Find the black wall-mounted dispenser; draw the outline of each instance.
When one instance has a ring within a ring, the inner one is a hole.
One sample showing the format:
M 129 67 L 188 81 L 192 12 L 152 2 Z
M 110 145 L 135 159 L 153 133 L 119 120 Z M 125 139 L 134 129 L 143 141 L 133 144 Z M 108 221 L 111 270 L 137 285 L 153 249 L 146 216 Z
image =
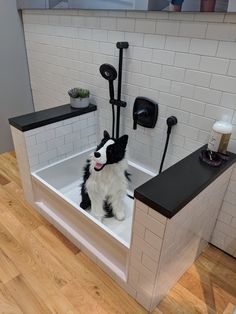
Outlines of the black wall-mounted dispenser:
M 154 128 L 156 124 L 158 116 L 158 103 L 155 102 L 145 97 L 137 97 L 135 100 L 133 110 L 133 122 L 134 120 L 133 126 L 133 130 L 137 129 L 137 124 L 147 128 Z

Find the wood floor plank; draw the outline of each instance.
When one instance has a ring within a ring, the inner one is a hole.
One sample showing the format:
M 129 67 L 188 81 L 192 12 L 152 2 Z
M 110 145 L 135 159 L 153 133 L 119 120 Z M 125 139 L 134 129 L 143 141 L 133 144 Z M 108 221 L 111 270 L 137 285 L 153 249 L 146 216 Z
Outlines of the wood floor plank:
M 0 185 L 0 196 L 1 204 L 11 212 L 14 214 L 14 215 L 22 224 L 27 230 L 33 230 L 40 226 L 41 222 L 39 221 L 24 207 L 9 193 L 2 187 Z
M 11 174 L 6 170 L 5 170 L 1 164 L 1 159 L 0 162 L 0 175 L 4 176 L 8 181 L 12 182 L 14 179 L 14 181 L 20 188 L 21 184 L 20 178 L 13 178 Z
M 0 185 L 5 185 L 11 182 L 9 181 L 11 180 L 9 180 L 4 176 L 1 174 L 0 175 Z
M 40 226 L 40 227 L 33 231 L 33 234 L 38 241 L 44 244 L 45 247 L 52 256 L 60 262 L 67 271 L 71 274 L 73 278 L 76 278 L 81 276 L 85 278 L 88 274 L 88 270 L 81 265 L 76 259 L 76 254 L 75 256 L 73 249 L 71 252 L 70 246 L 65 245 L 65 243 L 61 241 L 61 237 L 59 239 L 55 233 L 50 231 L 53 230 L 47 226 Z
M 70 301 L 79 312 L 80 313 L 96 313 L 100 314 L 115 313 L 123 313 L 118 311 L 117 310 L 116 308 L 109 305 L 109 301 L 104 304 L 103 302 L 97 302 L 97 300 L 92 297 L 92 294 L 85 290 L 83 286 L 81 286 L 79 281 L 75 281 L 62 288 L 62 292 Z M 98 290 L 97 293 L 99 294 Z
M 234 258 L 231 256 L 218 249 L 214 246 L 213 245 L 209 245 L 207 250 L 205 250 L 202 254 L 202 256 L 206 257 L 208 260 L 212 261 L 216 264 L 219 264 L 235 273 L 236 271 L 236 267 L 235 258 Z
M 31 259 L 35 261 L 40 268 L 42 273 L 44 272 L 56 283 L 54 284 L 60 288 L 72 280 L 73 276 L 65 269 L 58 259 L 55 258 L 34 235 L 30 232 L 24 229 L 23 225 L 10 213 L 4 213 L 0 214 L 1 224 L 4 224 L 4 226 L 20 244 L 27 253 L 31 258 Z M 14 224 L 14 228 L 10 227 Z
M 209 274 L 211 281 L 216 284 L 227 292 L 233 296 L 236 296 L 236 273 L 225 267 L 223 267 L 219 264 L 215 264 L 214 262 L 209 260 L 209 259 L 204 257 L 204 255 L 201 255 L 195 262 L 193 266 L 193 272 L 195 268 L 195 274 L 199 279 L 204 278 Z
M 22 188 L 18 186 L 15 182 L 10 182 L 10 183 L 4 186 L 3 189 L 5 191 L 10 195 L 12 200 L 18 204 L 22 209 L 26 210 L 26 213 L 30 212 L 31 218 L 32 216 L 36 219 L 37 223 L 37 226 L 42 224 L 45 225 L 50 225 L 50 223 L 41 215 L 25 200 L 24 195 Z
M 207 278 L 201 278 L 201 280 L 192 274 L 190 269 L 180 278 L 179 283 L 181 285 L 202 301 L 204 302 L 212 309 L 217 313 L 223 313 L 227 306 L 229 302 L 236 302 L 236 298 L 231 295 L 224 290 L 215 283 L 210 280 L 210 278 L 206 279 Z
M 169 292 L 167 296 L 160 303 L 158 307 L 163 313 L 174 314 L 180 313 L 183 314 L 215 314 L 216 312 L 199 299 L 193 294 L 178 283 L 169 291 Z
M 7 153 L 5 153 L 0 155 L 0 173 L 10 181 L 14 181 L 16 183 L 20 186 L 21 186 L 21 182 L 19 173 L 16 159 L 14 157 Z
M 84 286 L 84 282 L 79 281 L 74 281 L 68 285 L 62 288 L 63 294 L 72 302 L 75 307 L 81 311 L 81 313 L 88 313 L 90 308 L 91 313 L 95 313 L 108 314 L 112 313 L 123 314 L 143 314 L 148 313 L 145 309 L 141 307 L 135 302 L 133 306 L 131 306 L 125 301 L 127 300 L 122 300 L 120 293 L 115 289 L 110 288 L 112 296 L 106 290 L 102 284 L 98 282 L 97 286 L 89 277 L 88 281 L 88 285 Z M 119 299 L 118 303 L 113 296 L 117 295 Z
M 19 243 L 0 223 L 0 247 L 4 252 L 15 264 L 17 268 L 20 272 L 22 274 L 31 282 L 33 286 L 38 286 L 49 295 L 52 294 L 56 294 L 58 290 L 58 279 L 53 277 L 49 275 L 47 270 L 39 266 L 36 262 L 23 248 Z
M 46 306 L 34 293 L 32 289 L 26 281 L 22 275 L 20 275 L 7 283 L 6 286 L 12 297 L 18 305 L 24 314 L 50 314 L 51 312 Z
M 6 153 L 7 158 L 9 158 L 9 156 L 11 156 L 16 159 L 16 154 L 14 150 L 12 151 L 10 151 Z
M 79 309 L 77 309 L 71 304 L 73 303 L 71 299 L 69 303 L 69 300 L 60 292 L 59 291 L 56 295 L 52 295 L 45 297 L 44 295 L 44 302 L 46 302 L 47 306 L 52 313 L 55 314 L 78 314 L 80 313 Z M 92 313 L 91 311 L 88 313 Z
M 0 280 L 2 283 L 6 283 L 20 274 L 15 265 L 14 264 L 4 252 L 3 252 L 0 247 Z
M 236 305 L 230 303 L 227 307 L 223 313 L 224 314 L 235 314 L 236 309 Z
M 2 169 L 8 170 L 8 173 L 13 173 L 15 179 L 15 177 L 20 178 L 19 170 L 18 167 L 18 163 L 16 157 L 15 158 L 14 153 L 12 154 L 7 152 L 0 155 L 1 164 L 3 165 Z
M 161 310 L 157 309 L 159 308 L 157 307 L 153 310 L 152 314 L 164 314 Z
M 24 250 L 13 236 L 5 229 L 0 225 L 0 247 L 4 248 L 9 255 L 15 262 L 17 266 L 24 275 L 28 282 L 30 282 L 38 296 L 43 300 L 52 313 L 59 314 L 66 314 L 64 313 L 76 314 L 78 313 L 64 295 L 60 293 L 58 287 L 55 283 L 55 279 L 48 275 L 48 273 L 46 269 L 38 266 L 38 265 L 30 255 Z M 56 283 L 59 281 L 56 279 Z M 2 266 L 0 263 L 0 267 Z M 41 313 L 44 314 L 44 312 Z
M 0 284 L 0 313 L 3 314 L 24 314 L 12 297 L 6 287 L 6 286 L 1 283 Z
M 25 251 L 21 246 L 17 240 L 12 236 L 4 226 L 0 223 L 0 247 L 4 252 L 15 264 L 17 268 L 21 272 L 26 269 L 31 269 L 33 270 L 35 268 L 36 264 L 33 260 Z

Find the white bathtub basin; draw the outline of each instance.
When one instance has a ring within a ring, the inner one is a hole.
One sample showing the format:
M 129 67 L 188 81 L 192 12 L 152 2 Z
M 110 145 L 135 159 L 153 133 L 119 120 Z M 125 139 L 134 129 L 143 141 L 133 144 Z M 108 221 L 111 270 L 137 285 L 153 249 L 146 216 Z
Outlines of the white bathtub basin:
M 115 273 L 121 271 L 124 276 L 127 255 L 130 245 L 132 231 L 133 205 L 134 200 L 127 196 L 125 199 L 126 207 L 125 209 L 126 217 L 124 221 L 119 221 L 114 218 L 104 218 L 101 223 L 88 212 L 79 207 L 81 199 L 80 192 L 80 186 L 82 182 L 83 170 L 86 160 L 94 149 L 93 148 L 60 161 L 32 173 L 36 203 L 37 206 L 44 215 L 50 216 L 50 221 L 56 225 L 61 230 L 68 235 L 72 234 L 71 239 L 77 237 L 76 245 L 83 245 L 83 249 L 91 251 L 99 258 L 99 254 L 103 254 L 102 259 L 107 258 L 107 264 L 113 263 L 110 268 L 114 271 L 114 264 L 116 268 Z M 152 178 L 155 174 L 129 161 L 129 173 L 131 173 L 131 181 L 127 193 L 132 196 L 135 188 Z

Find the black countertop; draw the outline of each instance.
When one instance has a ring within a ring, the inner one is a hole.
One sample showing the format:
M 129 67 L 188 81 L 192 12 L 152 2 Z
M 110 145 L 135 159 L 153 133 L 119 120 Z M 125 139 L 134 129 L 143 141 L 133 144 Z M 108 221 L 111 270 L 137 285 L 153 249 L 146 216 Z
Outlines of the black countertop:
M 134 193 L 135 198 L 136 198 L 168 218 L 172 218 L 177 213 L 188 203 L 195 197 L 205 188 L 233 164 L 236 160 L 236 154 L 229 153 L 229 160 L 225 162 L 219 167 L 212 167 L 199 160 L 200 151 L 207 146 L 205 144 L 204 146 L 191 154 L 166 170 L 159 175 L 155 177 L 136 189 Z
M 10 125 L 11 125 L 23 132 L 37 128 L 46 125 L 60 121 L 70 118 L 85 114 L 97 110 L 97 106 L 91 104 L 86 108 L 73 108 L 68 104 L 36 112 L 31 113 L 16 117 L 10 118 L 9 121 Z

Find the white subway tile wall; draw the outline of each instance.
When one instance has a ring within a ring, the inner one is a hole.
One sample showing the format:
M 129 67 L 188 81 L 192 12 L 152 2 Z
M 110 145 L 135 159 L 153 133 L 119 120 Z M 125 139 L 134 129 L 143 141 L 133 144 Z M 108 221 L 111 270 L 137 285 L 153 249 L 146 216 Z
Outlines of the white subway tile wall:
M 99 65 L 104 62 L 109 62 L 116 66 L 118 65 L 118 52 L 115 46 L 115 41 L 128 40 L 131 48 L 125 51 L 123 97 L 128 102 L 128 107 L 122 110 L 121 131 L 130 134 L 129 150 L 130 158 L 152 170 L 157 171 L 164 146 L 166 125 L 165 120 L 168 115 L 175 114 L 180 123 L 173 131 L 173 139 L 168 151 L 166 167 L 174 163 L 189 154 L 193 148 L 189 144 L 189 137 L 195 141 L 194 149 L 207 142 L 207 134 L 215 120 L 221 118 L 225 112 L 232 119 L 236 109 L 236 82 L 235 78 L 236 42 L 236 20 L 226 14 L 189 14 L 150 12 L 76 11 L 29 11 L 23 11 L 23 16 L 27 49 L 34 100 L 37 110 L 53 107 L 68 102 L 67 90 L 72 86 L 82 86 L 90 89 L 93 101 L 97 103 L 99 112 L 99 131 L 100 137 L 104 128 L 111 129 L 111 112 L 108 101 L 108 83 L 100 76 Z M 132 107 L 135 97 L 140 95 L 152 98 L 160 103 L 160 117 L 155 130 L 146 130 L 141 127 L 134 133 L 132 129 Z M 236 152 L 236 138 L 234 134 L 230 142 L 230 150 Z M 150 140 L 141 139 L 143 134 L 149 134 Z
M 211 242 L 218 247 L 230 254 L 236 257 L 236 167 L 234 167 L 226 194 L 225 195 L 221 211 L 218 217 L 217 223 L 215 227 Z
M 99 66 L 103 63 L 110 63 L 117 67 L 118 63 L 118 52 L 115 46 L 115 41 L 126 40 L 130 42 L 130 48 L 124 51 L 124 77 L 122 98 L 127 101 L 127 108 L 121 110 L 121 132 L 129 134 L 129 151 L 130 159 L 157 173 L 163 151 L 166 131 L 166 118 L 170 115 L 176 115 L 179 121 L 173 132 L 164 167 L 170 166 L 207 142 L 210 130 L 215 120 L 221 118 L 226 112 L 233 124 L 233 132 L 228 149 L 236 153 L 236 23 L 235 14 L 187 14 L 160 12 L 130 12 L 63 10 L 59 11 L 23 11 L 23 17 L 30 74 L 34 100 L 36 111 L 69 102 L 67 91 L 70 87 L 79 86 L 90 88 L 92 99 L 98 106 L 98 134 L 100 138 L 104 128 L 111 130 L 111 111 L 108 100 L 108 83 L 99 74 Z M 139 126 L 136 132 L 132 130 L 132 107 L 136 96 L 145 96 L 153 99 L 159 103 L 159 118 L 155 129 L 145 129 Z M 50 153 L 46 153 L 44 143 L 38 143 L 40 151 L 31 156 L 31 163 L 35 165 L 48 162 L 48 158 L 54 160 L 58 146 L 52 144 L 53 139 L 48 139 L 51 146 Z M 59 154 L 69 154 L 72 148 L 68 141 L 72 139 L 67 129 L 57 132 L 58 144 L 64 140 L 59 135 L 61 131 L 66 145 Z M 227 209 L 235 212 L 235 205 L 227 201 L 228 207 L 223 206 L 223 213 Z M 231 219 L 232 230 L 236 230 L 235 219 Z M 219 221 L 230 219 L 221 213 Z M 80 138 L 85 148 L 87 139 Z M 221 241 L 228 241 L 223 235 Z M 36 139 L 31 139 L 32 146 Z M 91 138 L 96 139 L 93 132 Z M 235 185 L 231 185 L 236 193 Z M 234 249 L 236 247 L 234 234 Z
M 97 117 L 96 112 L 92 112 L 86 114 L 54 123 L 24 132 L 25 139 L 29 163 L 31 171 L 35 171 L 43 167 L 67 157 L 97 145 Z
M 135 211 L 133 223 L 133 231 L 130 251 L 128 271 L 128 285 L 132 287 L 135 291 L 135 299 L 147 309 L 150 310 L 152 303 L 152 298 L 157 275 L 158 271 L 159 259 L 161 252 L 167 218 L 156 212 L 143 203 L 135 199 Z

